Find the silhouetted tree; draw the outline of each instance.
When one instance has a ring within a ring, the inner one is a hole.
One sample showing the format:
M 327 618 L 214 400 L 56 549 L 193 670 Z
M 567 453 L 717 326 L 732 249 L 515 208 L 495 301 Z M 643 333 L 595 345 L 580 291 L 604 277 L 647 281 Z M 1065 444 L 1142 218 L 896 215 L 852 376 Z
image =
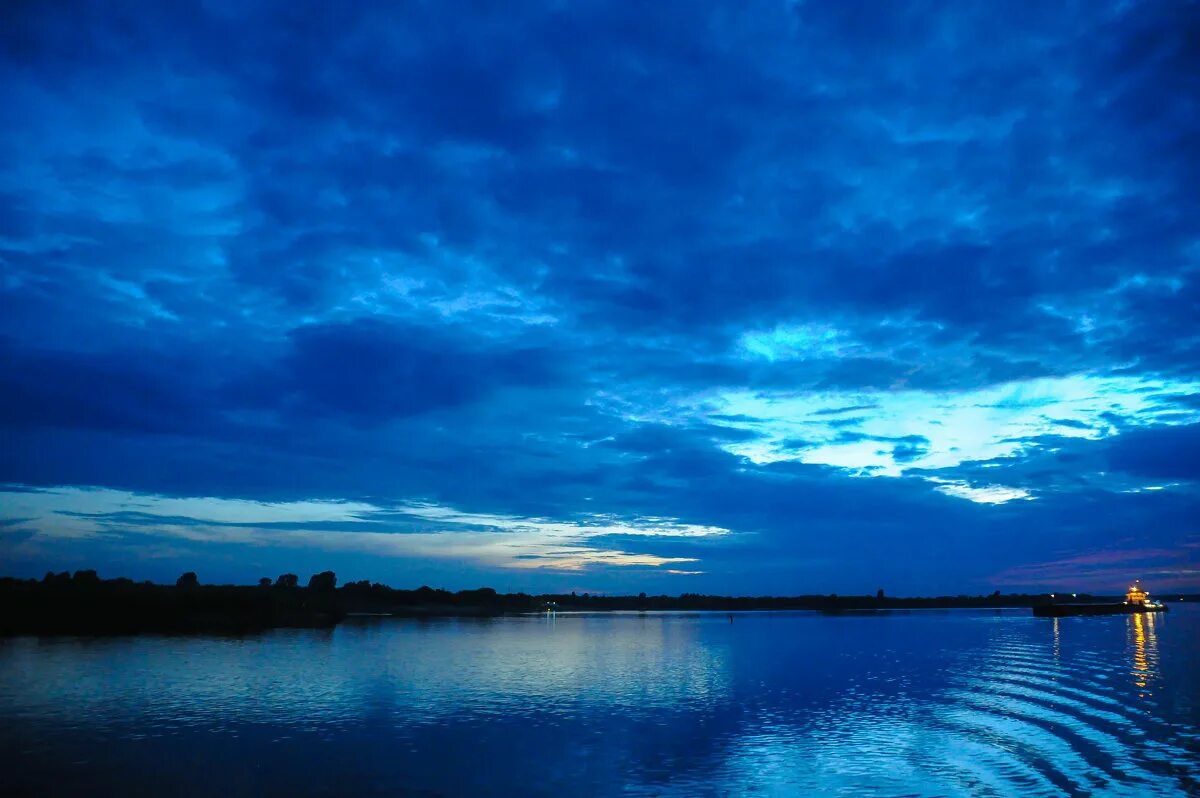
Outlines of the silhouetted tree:
M 324 592 L 335 590 L 337 580 L 334 572 L 330 571 L 325 571 L 320 573 L 312 575 L 308 583 L 308 588 L 313 591 Z
M 284 588 L 294 588 L 298 586 L 298 576 L 290 573 L 286 573 L 281 575 L 280 575 L 276 581 L 276 586 Z
M 176 586 L 180 588 L 192 588 L 198 586 L 198 578 L 195 572 L 190 571 L 184 573 L 177 579 Z
M 272 586 L 272 581 L 270 577 L 261 577 L 258 582 L 259 586 L 265 588 Z
M 100 580 L 95 569 L 89 569 L 87 570 L 79 570 L 75 571 L 72 581 L 77 584 L 98 584 Z
M 881 588 L 877 590 L 876 597 L 877 600 L 882 600 L 885 596 L 885 591 Z

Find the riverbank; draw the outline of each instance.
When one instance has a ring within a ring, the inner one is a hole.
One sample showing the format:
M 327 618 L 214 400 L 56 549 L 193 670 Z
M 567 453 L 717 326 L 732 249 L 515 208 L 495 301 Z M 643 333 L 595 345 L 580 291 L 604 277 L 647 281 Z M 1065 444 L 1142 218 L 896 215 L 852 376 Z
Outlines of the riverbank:
M 490 588 L 454 592 L 423 587 L 413 590 L 394 589 L 377 583 L 353 582 L 338 588 L 333 573 L 314 574 L 309 587 L 300 587 L 295 575 L 284 575 L 276 584 L 266 579 L 258 586 L 200 585 L 191 574 L 173 586 L 123 579 L 101 580 L 92 570 L 51 575 L 40 581 L 0 578 L 0 636 L 31 635 L 173 633 L 248 633 L 282 627 L 330 628 L 349 615 L 412 617 L 493 617 L 537 612 L 694 611 L 734 612 L 784 610 L 805 610 L 836 614 L 856 614 L 898 610 L 1030 608 L 1048 605 L 1061 600 L 1048 594 L 991 594 L 983 596 L 894 597 L 824 595 L 735 597 L 694 594 L 618 596 L 582 594 L 501 594 Z M 1073 595 L 1072 602 L 1112 602 L 1112 597 Z
M 251 633 L 272 628 L 310 628 L 333 627 L 346 616 L 335 596 L 305 589 L 280 589 L 234 586 L 167 586 L 121 580 L 82 580 L 56 584 L 0 579 L 0 636 L 29 635 L 122 635 L 144 633 Z

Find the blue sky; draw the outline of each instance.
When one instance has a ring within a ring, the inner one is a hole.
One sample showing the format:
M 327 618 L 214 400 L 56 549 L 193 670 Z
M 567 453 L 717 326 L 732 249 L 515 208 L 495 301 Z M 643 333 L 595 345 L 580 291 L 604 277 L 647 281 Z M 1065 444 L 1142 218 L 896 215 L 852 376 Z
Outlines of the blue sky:
M 11 575 L 95 566 L 105 574 L 162 579 L 193 569 L 210 582 L 334 568 L 342 579 L 539 591 L 783 593 L 1116 589 L 1135 576 L 1164 589 L 1200 589 L 1200 73 L 1200 6 L 1178 3 L 515 3 L 466 9 L 437 2 L 362 9 L 321 3 L 9 4 L 0 27 L 0 270 L 0 564 Z

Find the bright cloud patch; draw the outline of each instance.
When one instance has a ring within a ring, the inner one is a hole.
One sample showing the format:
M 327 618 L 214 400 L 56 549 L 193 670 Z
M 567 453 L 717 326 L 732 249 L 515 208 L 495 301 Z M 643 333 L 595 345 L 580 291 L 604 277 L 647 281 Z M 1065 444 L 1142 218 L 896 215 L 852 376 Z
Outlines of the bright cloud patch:
M 661 556 L 591 545 L 589 539 L 605 536 L 695 538 L 728 534 L 725 528 L 684 524 L 665 518 L 618 519 L 614 516 L 593 516 L 570 522 L 465 512 L 430 504 L 412 503 L 390 508 L 363 502 L 336 501 L 260 502 L 214 498 L 176 498 L 103 489 L 65 488 L 5 491 L 0 520 L 10 529 L 28 531 L 47 538 L 80 538 L 156 536 L 185 541 L 285 546 L 386 556 L 448 559 L 506 568 L 578 571 L 592 566 L 655 567 L 696 563 L 697 558 Z M 700 573 L 672 568 L 671 573 Z
M 781 326 L 768 331 L 749 332 L 743 335 L 740 341 L 741 347 L 747 354 L 773 362 L 780 360 L 797 360 L 858 355 L 864 353 L 864 348 L 844 332 L 833 326 L 818 324 L 795 326 Z
M 1195 422 L 1200 413 L 1173 403 L 1171 398 L 1197 391 L 1196 383 L 1175 383 L 1131 377 L 1074 376 L 1013 382 L 980 390 L 950 393 L 909 390 L 883 393 L 836 392 L 790 395 L 738 392 L 727 393 L 706 408 L 711 422 L 758 433 L 756 438 L 727 445 L 727 450 L 759 463 L 788 460 L 842 467 L 857 474 L 898 476 L 909 469 L 944 469 L 968 462 L 1010 456 L 1030 446 L 1042 435 L 1099 439 L 1115 434 L 1121 426 Z M 844 412 L 847 407 L 865 408 L 855 412 Z
M 589 516 L 589 522 L 556 522 L 543 519 L 526 519 L 500 515 L 463 512 L 450 508 L 427 504 L 405 504 L 397 515 L 425 519 L 452 527 L 459 526 L 466 528 L 482 527 L 505 532 L 534 532 L 546 537 L 565 538 L 591 537 L 605 535 L 689 537 L 703 537 L 727 534 L 728 530 L 719 527 L 685 524 L 662 518 L 641 518 L 623 522 L 614 516 Z
M 964 481 L 931 478 L 937 485 L 937 490 L 947 495 L 953 496 L 984 504 L 1002 504 L 1013 500 L 1031 498 L 1029 492 L 1023 489 L 996 485 L 974 486 Z

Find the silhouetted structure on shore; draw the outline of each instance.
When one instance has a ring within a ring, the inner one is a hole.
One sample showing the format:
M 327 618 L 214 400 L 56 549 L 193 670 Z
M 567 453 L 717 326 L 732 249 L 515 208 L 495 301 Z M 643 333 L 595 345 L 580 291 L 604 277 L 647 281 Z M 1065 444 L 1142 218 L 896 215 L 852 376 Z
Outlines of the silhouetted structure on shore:
M 351 614 L 414 616 L 492 616 L 543 611 L 552 605 L 556 612 L 591 611 L 699 611 L 809 610 L 838 614 L 920 609 L 1036 607 L 1048 603 L 1050 594 L 964 595 L 915 598 L 886 597 L 882 590 L 863 596 L 827 595 L 733 597 L 696 594 L 618 596 L 559 594 L 498 593 L 490 587 L 453 592 L 424 586 L 414 590 L 402 590 L 364 580 L 337 587 L 336 575 L 329 570 L 312 576 L 304 588 L 295 574 L 283 574 L 273 582 L 265 577 L 254 586 L 202 585 L 194 571 L 183 574 L 172 587 L 122 578 L 101 580 L 94 570 L 47 574 L 41 581 L 0 578 L 0 635 L 29 634 L 104 634 L 216 632 L 252 632 L 275 627 L 329 627 Z M 1104 602 L 1106 598 L 1079 594 L 1078 602 Z

